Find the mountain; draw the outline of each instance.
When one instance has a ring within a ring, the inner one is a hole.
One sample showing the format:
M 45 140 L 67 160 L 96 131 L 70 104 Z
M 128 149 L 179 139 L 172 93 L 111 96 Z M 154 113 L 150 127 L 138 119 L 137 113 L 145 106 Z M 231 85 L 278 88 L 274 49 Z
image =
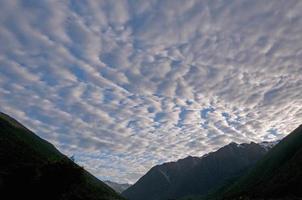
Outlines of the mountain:
M 36 135 L 17 121 L 5 114 L 0 113 L 0 189 L 1 199 L 20 199 L 71 200 L 123 200 L 115 191 L 83 169 L 67 157 L 59 152 L 54 146 Z
M 302 199 L 302 133 L 302 125 L 301 125 L 281 141 L 264 156 L 248 174 L 244 176 L 231 186 L 227 188 L 222 196 L 226 199 L 298 199 Z
M 121 193 L 130 187 L 131 185 L 126 183 L 122 184 L 123 183 L 118 183 L 110 181 L 104 181 L 104 183 L 105 183 L 117 192 L 117 193 Z
M 152 168 L 132 186 L 122 193 L 123 196 L 130 200 L 160 200 L 175 199 L 190 196 L 201 196 L 206 195 L 213 190 L 223 185 L 234 181 L 249 169 L 260 159 L 266 154 L 270 146 L 266 144 L 257 144 L 253 142 L 249 144 L 241 144 L 231 143 L 214 152 L 207 154 L 202 157 L 189 157 L 173 162 L 165 163 Z

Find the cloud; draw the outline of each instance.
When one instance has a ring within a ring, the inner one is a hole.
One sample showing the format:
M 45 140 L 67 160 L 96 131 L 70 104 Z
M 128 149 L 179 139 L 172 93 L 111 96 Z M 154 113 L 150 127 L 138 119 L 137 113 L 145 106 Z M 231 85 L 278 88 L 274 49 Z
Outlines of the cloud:
M 178 159 L 190 155 L 200 156 L 230 142 L 244 142 L 280 139 L 301 123 L 302 109 L 302 79 L 300 75 L 302 71 L 302 29 L 302 3 L 297 0 L 281 1 L 245 0 L 219 1 L 183 0 L 165 1 L 158 0 L 142 1 L 122 0 L 117 2 L 105 1 L 54 2 L 42 1 L 19 1 L 5 0 L 0 3 L 0 43 L 0 109 L 16 118 L 44 138 L 55 144 L 60 150 L 69 155 L 74 155 L 77 161 L 100 178 L 123 182 L 134 182 L 152 166 L 159 163 Z

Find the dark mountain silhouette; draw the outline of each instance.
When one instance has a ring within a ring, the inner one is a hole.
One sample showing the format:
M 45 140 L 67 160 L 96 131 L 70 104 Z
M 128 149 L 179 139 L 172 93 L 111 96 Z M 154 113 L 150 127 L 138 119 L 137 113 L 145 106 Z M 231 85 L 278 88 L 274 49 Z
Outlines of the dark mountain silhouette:
M 266 154 L 247 175 L 243 176 L 240 180 L 226 189 L 225 189 L 223 193 L 219 192 L 216 195 L 216 199 L 221 196 L 225 199 L 302 199 L 302 129 L 302 125 L 301 125 L 286 137 Z
M 117 192 L 120 193 L 121 193 L 130 187 L 132 185 L 125 183 L 118 183 L 107 180 L 108 181 L 104 181 L 104 183 L 105 183 Z
M 188 157 L 174 162 L 166 163 L 154 167 L 145 175 L 132 186 L 122 193 L 122 195 L 130 200 L 160 200 L 175 199 L 190 196 L 201 196 L 206 195 L 211 191 L 227 183 L 233 182 L 253 166 L 261 158 L 265 155 L 270 146 L 267 142 L 263 145 L 254 143 L 246 144 L 242 144 L 230 143 L 217 151 L 207 154 L 201 158 L 197 157 Z
M 0 194 L 2 200 L 18 199 L 71 200 L 118 200 L 123 199 L 105 184 L 97 179 L 64 155 L 59 152 L 53 145 L 42 139 L 29 130 L 12 118 L 0 112 Z

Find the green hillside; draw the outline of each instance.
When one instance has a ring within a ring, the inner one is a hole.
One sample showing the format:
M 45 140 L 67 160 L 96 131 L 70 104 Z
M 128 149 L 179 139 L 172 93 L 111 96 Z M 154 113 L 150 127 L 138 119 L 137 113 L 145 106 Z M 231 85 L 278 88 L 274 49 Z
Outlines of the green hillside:
M 1 199 L 36 199 L 69 200 L 116 200 L 123 199 L 105 184 L 97 179 L 60 152 L 51 144 L 39 137 L 12 118 L 0 112 L 0 189 Z
M 285 138 L 264 156 L 250 172 L 233 185 L 227 189 L 224 195 L 224 199 L 238 199 L 243 197 L 252 198 L 302 198 L 302 192 L 301 190 L 302 186 L 302 126 L 300 126 Z

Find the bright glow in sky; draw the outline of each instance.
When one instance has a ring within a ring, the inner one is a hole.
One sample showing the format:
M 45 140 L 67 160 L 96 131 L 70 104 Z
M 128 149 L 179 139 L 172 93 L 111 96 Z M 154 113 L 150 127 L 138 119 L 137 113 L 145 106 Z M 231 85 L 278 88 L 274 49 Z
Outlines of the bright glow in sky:
M 273 140 L 281 138 L 299 125 L 302 117 L 302 1 L 298 0 L 116 0 L 84 1 L 36 0 L 0 0 L 0 110 L 16 118 L 41 136 L 56 145 L 60 150 L 68 155 L 74 155 L 77 161 L 99 178 L 122 182 L 134 182 L 153 165 L 191 155 L 199 156 L 233 141 L 238 143 L 252 141 Z

